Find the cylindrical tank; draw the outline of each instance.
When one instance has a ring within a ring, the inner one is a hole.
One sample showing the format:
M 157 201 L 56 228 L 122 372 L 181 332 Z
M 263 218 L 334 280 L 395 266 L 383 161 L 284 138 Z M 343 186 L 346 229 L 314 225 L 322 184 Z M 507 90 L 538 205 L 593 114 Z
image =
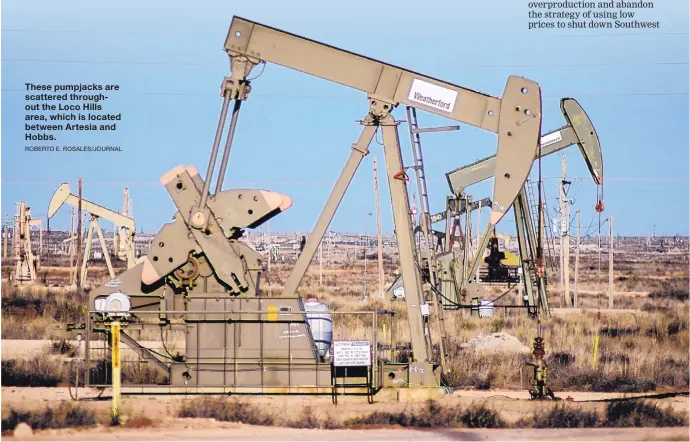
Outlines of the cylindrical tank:
M 320 357 L 324 359 L 327 357 L 332 342 L 333 334 L 332 320 L 329 308 L 324 304 L 319 302 L 314 298 L 308 298 L 304 304 L 304 308 L 306 312 L 307 321 L 311 330 L 313 339 L 319 352 Z

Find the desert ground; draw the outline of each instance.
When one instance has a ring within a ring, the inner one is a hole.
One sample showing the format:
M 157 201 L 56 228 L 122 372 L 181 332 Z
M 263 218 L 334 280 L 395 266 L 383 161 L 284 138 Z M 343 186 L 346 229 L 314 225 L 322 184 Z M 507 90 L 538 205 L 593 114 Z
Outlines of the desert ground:
M 548 368 L 548 383 L 562 401 L 531 401 L 527 392 L 530 370 L 525 369 L 537 324 L 522 311 L 497 309 L 493 318 L 478 318 L 461 311 L 445 311 L 445 322 L 450 341 L 449 370 L 442 379 L 448 393 L 433 400 L 398 401 L 382 392 L 371 405 L 363 397 L 344 397 L 335 406 L 329 397 L 297 396 L 123 396 L 122 405 L 123 425 L 109 426 L 110 391 L 78 388 L 79 401 L 73 401 L 75 375 L 74 360 L 84 355 L 78 343 L 71 341 L 57 325 L 81 320 L 87 295 L 65 286 L 68 271 L 60 266 L 51 267 L 49 283 L 32 287 L 14 287 L 3 282 L 2 309 L 2 431 L 7 440 L 249 440 L 688 440 L 689 353 L 688 254 L 617 254 L 614 275 L 613 309 L 608 307 L 607 274 L 599 274 L 594 256 L 583 258 L 579 282 L 579 309 L 571 308 L 556 275 L 550 275 L 549 294 L 554 315 L 541 318 Z M 363 261 L 326 263 L 322 273 L 313 265 L 300 288 L 302 297 L 314 297 L 328 304 L 333 311 L 367 311 L 389 308 L 397 313 L 396 333 L 402 343 L 409 339 L 404 302 L 378 297 L 375 262 L 368 263 L 366 299 L 363 295 Z M 123 384 L 155 382 L 155 374 L 137 362 L 136 354 L 123 350 Z M 262 290 L 269 296 L 278 294 L 291 269 L 291 264 L 275 264 L 265 277 Z M 108 280 L 105 269 L 93 268 L 89 271 L 91 287 Z M 362 337 L 361 324 L 350 323 L 345 329 L 333 332 Z M 389 260 L 386 266 L 386 284 L 392 283 L 394 267 Z M 171 336 L 168 344 L 185 345 L 179 336 Z M 517 293 L 508 293 L 505 303 L 517 302 Z M 498 296 L 506 291 L 503 287 L 488 288 Z M 599 346 L 594 365 L 594 341 L 598 335 Z M 20 422 L 27 422 L 34 429 L 28 432 Z

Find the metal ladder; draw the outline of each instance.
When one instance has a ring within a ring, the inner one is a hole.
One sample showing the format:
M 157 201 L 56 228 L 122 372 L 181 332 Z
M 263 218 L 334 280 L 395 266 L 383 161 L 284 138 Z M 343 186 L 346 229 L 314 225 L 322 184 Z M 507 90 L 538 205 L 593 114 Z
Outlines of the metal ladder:
M 437 283 L 435 270 L 436 264 L 436 250 L 430 239 L 431 235 L 431 217 L 424 166 L 420 133 L 429 132 L 435 132 L 460 129 L 458 126 L 420 129 L 418 125 L 415 107 L 406 106 L 408 126 L 414 162 L 413 168 L 415 172 L 417 188 L 420 205 L 420 224 L 423 234 L 424 240 L 420 247 L 419 262 L 423 257 L 428 261 L 430 284 L 435 295 L 433 304 L 441 336 L 440 347 L 441 365 L 445 366 L 445 360 L 447 356 L 448 342 L 444 318 L 444 309 L 441 301 L 439 288 Z

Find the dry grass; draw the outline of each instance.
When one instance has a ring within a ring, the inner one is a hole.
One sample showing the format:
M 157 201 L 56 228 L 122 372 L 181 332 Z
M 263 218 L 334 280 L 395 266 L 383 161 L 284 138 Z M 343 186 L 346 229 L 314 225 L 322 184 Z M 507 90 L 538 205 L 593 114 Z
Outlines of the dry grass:
M 22 410 L 10 409 L 8 414 L 2 418 L 2 432 L 12 430 L 20 423 L 24 422 L 31 426 L 32 429 L 39 430 L 54 428 L 86 427 L 96 425 L 96 418 L 93 412 L 85 408 L 67 403 L 62 403 L 56 407 L 47 406 L 41 410 Z
M 53 326 L 60 324 L 82 322 L 85 314 L 88 295 L 77 291 L 57 289 L 37 286 L 17 288 L 3 282 L 2 291 L 2 339 L 49 339 L 60 338 L 61 334 Z
M 69 375 L 61 363 L 54 358 L 50 358 L 46 356 L 41 356 L 31 359 L 20 359 L 2 360 L 1 365 L 1 372 L 2 386 L 31 387 L 55 387 L 64 382 L 69 381 Z
M 392 426 L 424 428 L 583 428 L 606 427 L 642 427 L 687 426 L 687 418 L 668 409 L 662 409 L 655 405 L 639 400 L 623 400 L 611 402 L 601 411 L 585 408 L 582 404 L 566 403 L 556 404 L 547 409 L 539 409 L 511 424 L 496 410 L 484 403 L 473 403 L 464 407 L 459 404 L 430 400 L 422 404 L 408 405 L 403 409 L 394 411 L 380 410 L 362 413 L 348 417 L 318 413 L 309 405 L 291 411 L 288 416 L 283 412 L 261 407 L 245 399 L 218 397 L 190 400 L 178 410 L 177 416 L 183 418 L 209 418 L 223 421 L 259 425 L 299 428 L 329 429 L 342 428 L 364 428 Z
M 639 400 L 621 400 L 609 403 L 603 415 L 591 410 L 584 410 L 575 405 L 565 404 L 558 404 L 546 412 L 540 411 L 525 419 L 518 421 L 514 426 L 524 428 L 582 428 L 605 427 L 676 427 L 687 426 L 687 418 L 674 412 L 669 408 L 664 410 L 656 405 Z
M 32 358 L 3 360 L 1 364 L 2 370 L 2 386 L 23 387 L 56 387 L 67 383 L 74 385 L 76 378 L 75 367 L 65 363 L 57 356 L 42 355 Z M 167 384 L 167 378 L 148 365 L 135 361 L 123 360 L 121 373 L 123 385 L 142 384 Z M 80 384 L 83 384 L 85 368 L 80 366 Z M 99 367 L 102 371 L 106 362 L 102 361 Z
M 599 320 L 595 312 L 543 318 L 542 323 L 547 353 L 548 381 L 555 390 L 613 391 L 630 392 L 669 388 L 687 388 L 690 384 L 689 373 L 688 269 L 686 263 L 674 261 L 677 257 L 660 255 L 651 260 L 616 254 L 615 308 L 630 308 L 630 312 L 604 312 Z M 334 313 L 334 339 L 373 339 L 372 314 L 340 314 L 346 312 L 392 311 L 395 317 L 379 315 L 377 322 L 378 343 L 389 343 L 393 335 L 402 349 L 393 354 L 387 349 L 381 355 L 404 363 L 409 354 L 405 349 L 410 342 L 406 303 L 377 298 L 378 285 L 375 261 L 370 261 L 366 275 L 367 299 L 363 300 L 363 261 L 326 264 L 320 277 L 318 266 L 311 266 L 298 291 L 303 298 L 314 297 L 328 304 Z M 517 388 L 525 385 L 531 372 L 523 367 L 528 355 L 498 355 L 477 353 L 460 347 L 475 336 L 501 331 L 514 335 L 525 345 L 530 347 L 536 334 L 536 323 L 520 310 L 504 311 L 497 308 L 495 318 L 470 317 L 467 311 L 444 311 L 446 328 L 450 341 L 450 372 L 444 378 L 447 385 L 458 388 Z M 22 289 L 3 286 L 2 327 L 3 338 L 59 338 L 52 328 L 54 322 L 80 322 L 87 296 L 54 288 Z M 597 274 L 596 261 L 590 256 L 582 259 L 579 302 L 584 307 L 607 306 L 606 277 Z M 268 296 L 278 296 L 292 268 L 292 264 L 273 264 L 272 270 L 264 275 L 261 291 Z M 131 380 L 158 382 L 153 372 L 132 365 Z M 558 306 L 562 299 L 555 275 L 551 275 L 549 288 L 552 306 Z M 594 339 L 598 332 L 600 339 L 597 366 L 592 368 Z M 386 289 L 393 279 L 393 262 L 386 263 Z M 516 294 L 509 294 L 504 300 L 509 304 L 517 301 Z M 436 323 L 431 322 L 433 336 L 440 336 Z M 153 333 L 145 339 L 160 340 L 159 333 Z M 491 293 L 503 292 L 501 288 L 492 288 Z

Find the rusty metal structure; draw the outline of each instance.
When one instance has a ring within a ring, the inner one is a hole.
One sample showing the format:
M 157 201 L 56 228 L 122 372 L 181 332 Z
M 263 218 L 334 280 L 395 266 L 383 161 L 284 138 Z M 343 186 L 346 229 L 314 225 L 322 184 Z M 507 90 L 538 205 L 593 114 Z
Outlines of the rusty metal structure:
M 122 392 L 247 393 L 312 393 L 337 394 L 341 392 L 372 395 L 382 387 L 438 387 L 446 348 L 430 326 L 439 318 L 440 302 L 435 290 L 423 281 L 415 248 L 406 177 L 393 110 L 401 104 L 498 134 L 490 226 L 499 222 L 521 191 L 537 151 L 541 127 L 541 92 L 538 83 L 521 77 L 509 76 L 501 99 L 239 17 L 233 17 L 224 47 L 230 59 L 231 75 L 221 83 L 222 108 L 205 176 L 192 165 L 178 165 L 159 179 L 177 208 L 172 222 L 164 225 L 155 237 L 147 256 L 139 263 L 90 293 L 87 323 L 69 327 L 77 333 L 86 333 L 87 386 L 107 386 L 111 381 L 107 371 L 108 347 L 89 348 L 96 334 L 111 339 L 108 323 L 114 315 L 121 322 L 120 340 L 161 375 L 157 385 L 122 386 Z M 270 62 L 363 92 L 362 130 L 280 296 L 268 297 L 261 291 L 262 257 L 242 241 L 245 230 L 257 228 L 290 207 L 291 197 L 267 190 L 222 188 L 241 105 L 247 100 L 253 87 L 248 75 L 257 66 Z M 404 288 L 411 353 L 402 354 L 397 350 L 400 339 L 398 321 L 390 311 L 362 312 L 330 312 L 304 301 L 298 288 L 361 161 L 378 130 L 382 133 L 386 175 L 390 190 Z M 146 330 L 160 331 L 163 351 L 145 347 L 134 333 Z M 232 110 L 214 193 L 210 189 L 231 102 Z

